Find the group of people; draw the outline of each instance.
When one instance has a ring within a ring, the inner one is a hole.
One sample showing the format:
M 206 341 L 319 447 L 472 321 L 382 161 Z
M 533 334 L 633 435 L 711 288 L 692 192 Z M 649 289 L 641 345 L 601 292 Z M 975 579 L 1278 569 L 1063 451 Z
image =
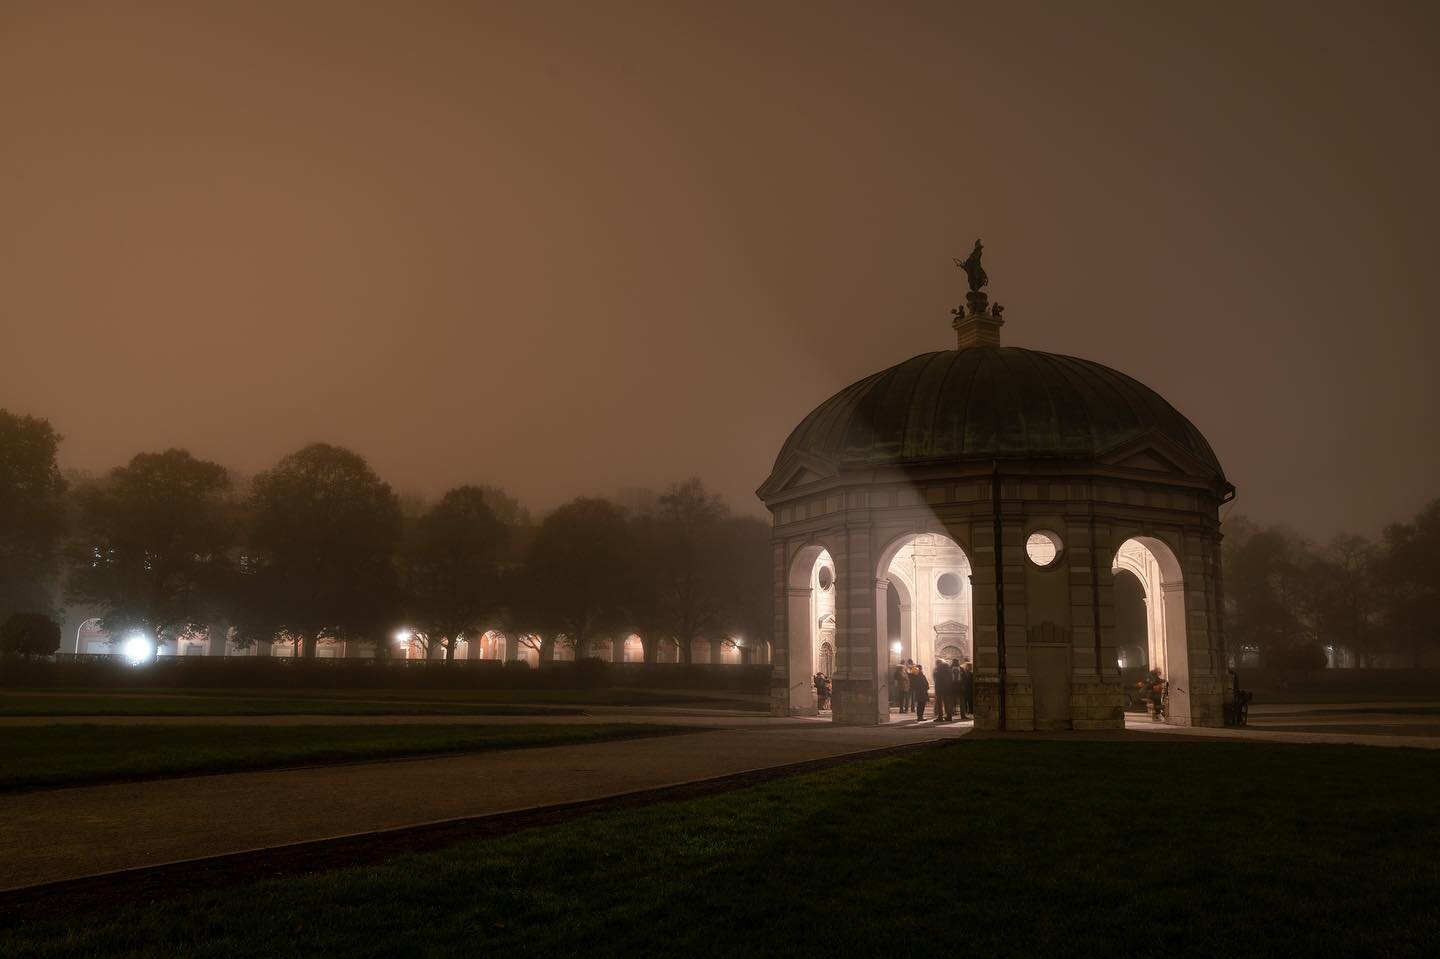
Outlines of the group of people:
M 957 706 L 960 720 L 970 719 L 974 713 L 974 685 L 972 663 L 952 659 L 948 664 L 938 659 L 933 670 L 934 723 L 956 721 Z M 932 683 L 922 667 L 907 659 L 892 668 L 890 680 L 891 702 L 897 703 L 902 714 L 914 709 L 917 722 L 924 721 L 926 707 L 930 699 Z

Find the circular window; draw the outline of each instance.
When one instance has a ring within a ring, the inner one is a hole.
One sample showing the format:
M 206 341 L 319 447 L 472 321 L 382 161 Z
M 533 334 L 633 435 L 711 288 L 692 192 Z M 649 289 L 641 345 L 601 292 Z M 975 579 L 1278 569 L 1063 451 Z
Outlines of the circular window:
M 959 575 L 947 572 L 939 576 L 937 580 L 937 591 L 943 598 L 952 599 L 957 598 L 961 592 L 962 586 Z
M 829 590 L 833 584 L 834 580 L 834 575 L 832 570 L 828 567 L 821 567 L 818 573 L 818 583 L 821 590 Z
M 1062 549 L 1062 542 L 1057 533 L 1042 530 L 1032 533 L 1028 538 L 1026 544 L 1026 552 L 1029 559 L 1037 566 L 1043 568 L 1051 566 L 1055 563 Z

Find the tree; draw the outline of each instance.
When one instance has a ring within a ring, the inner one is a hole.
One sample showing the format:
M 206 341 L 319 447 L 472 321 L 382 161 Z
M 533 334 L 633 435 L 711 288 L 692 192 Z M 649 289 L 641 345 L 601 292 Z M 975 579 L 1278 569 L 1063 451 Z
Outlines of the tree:
M 1374 543 L 1362 536 L 1342 534 L 1334 538 L 1326 549 L 1313 555 L 1305 567 L 1308 615 L 1318 646 L 1336 646 L 1350 650 L 1357 666 L 1369 665 L 1374 655 L 1375 623 L 1378 613 L 1375 567 L 1377 552 Z
M 418 520 L 406 550 L 404 566 L 408 621 L 431 637 L 444 638 L 446 658 L 453 660 L 456 645 L 498 607 L 498 560 L 506 541 L 506 531 L 489 506 L 484 488 L 464 485 L 447 492 L 440 502 Z
M 228 566 L 225 554 L 232 540 L 227 497 L 229 478 L 223 466 L 197 459 L 185 450 L 172 449 L 159 453 L 139 453 L 126 466 L 113 469 L 106 480 L 77 490 L 81 518 L 78 542 L 71 552 L 67 591 L 70 599 L 100 607 L 104 628 L 115 635 L 134 627 L 148 631 L 157 638 L 208 625 L 217 609 Z
M 1223 553 L 1226 607 L 1228 616 L 1227 635 L 1242 647 L 1255 647 L 1265 665 L 1289 669 L 1314 667 L 1318 651 L 1313 633 L 1307 629 L 1302 615 L 1305 586 L 1301 571 L 1306 546 L 1294 533 L 1282 528 L 1258 526 L 1238 516 L 1226 521 L 1226 548 Z
M 528 623 L 546 638 L 547 649 L 542 652 L 542 659 L 552 652 L 556 637 L 562 635 L 575 644 L 578 659 L 592 638 L 614 632 L 624 621 L 624 599 L 631 557 L 631 542 L 625 516 L 615 505 L 601 499 L 579 498 L 555 510 L 542 523 L 532 544 L 525 572 L 512 583 L 515 620 Z
M 693 640 L 711 637 L 721 626 L 726 563 L 725 526 L 730 513 L 718 496 L 707 491 L 699 479 L 692 479 L 673 485 L 660 499 L 656 511 L 636 519 L 636 538 L 638 543 L 637 574 L 630 592 L 631 605 L 647 628 L 641 632 L 648 661 L 654 661 L 661 637 L 673 637 L 679 644 L 684 663 L 691 661 Z
M 55 569 L 55 550 L 65 526 L 62 496 L 66 488 L 55 461 L 60 437 L 45 419 L 22 416 L 0 409 L 0 618 L 16 611 L 47 609 L 50 605 L 49 585 Z
M 718 583 L 721 591 L 720 612 L 722 632 L 742 637 L 745 646 L 751 649 L 770 642 L 774 627 L 773 560 L 770 525 L 758 518 L 737 516 L 727 519 L 722 527 L 723 560 Z
M 400 506 L 394 493 L 355 452 L 325 444 L 312 444 L 282 459 L 273 469 L 255 478 L 251 495 L 252 521 L 241 583 L 242 602 L 237 612 L 237 626 L 245 640 L 270 639 L 281 631 L 295 637 L 305 657 L 313 657 L 318 639 L 376 638 L 386 634 L 394 623 L 398 598 L 398 582 L 393 560 L 400 534 Z
M 1385 588 L 1383 602 L 1388 645 L 1396 652 L 1408 656 L 1417 668 L 1422 664 L 1426 652 L 1440 646 L 1440 580 L 1440 500 L 1435 500 L 1420 511 L 1412 522 L 1392 524 L 1384 530 L 1382 552 L 1378 565 Z
M 529 511 L 516 499 L 500 487 L 488 484 L 480 484 L 469 488 L 478 490 L 481 497 L 499 523 L 506 528 L 526 527 L 532 523 Z
M 0 625 L 0 653 L 17 654 L 27 659 L 33 656 L 48 656 L 56 652 L 60 645 L 60 625 L 47 614 L 34 612 L 17 612 L 9 615 Z

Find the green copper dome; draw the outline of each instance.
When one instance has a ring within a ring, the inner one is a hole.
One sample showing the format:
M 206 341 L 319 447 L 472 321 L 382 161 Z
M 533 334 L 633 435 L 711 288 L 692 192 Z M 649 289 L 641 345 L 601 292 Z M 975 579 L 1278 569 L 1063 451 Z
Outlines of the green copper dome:
M 1057 459 L 1090 460 L 1145 435 L 1159 433 L 1193 457 L 1222 484 L 1226 481 L 1217 457 L 1199 430 L 1159 395 L 1131 377 L 1102 365 L 1073 357 L 1012 347 L 981 346 L 922 354 L 852 384 L 814 409 L 789 436 L 777 460 L 777 468 L 793 454 L 811 454 L 842 470 L 966 461 Z

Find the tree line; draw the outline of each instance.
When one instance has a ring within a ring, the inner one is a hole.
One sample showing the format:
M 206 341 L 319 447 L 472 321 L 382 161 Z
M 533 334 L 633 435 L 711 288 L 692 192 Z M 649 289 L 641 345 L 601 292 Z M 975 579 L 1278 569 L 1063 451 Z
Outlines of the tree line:
M 1223 554 L 1227 641 L 1232 654 L 1249 653 L 1265 666 L 1291 671 L 1323 668 L 1329 656 L 1339 653 L 1351 666 L 1370 667 L 1382 664 L 1419 666 L 1440 649 L 1440 499 L 1424 507 L 1411 521 L 1387 525 L 1377 539 L 1342 533 L 1323 545 L 1314 544 L 1284 526 L 1263 526 L 1241 516 L 1225 520 Z
M 102 627 L 114 637 L 139 629 L 159 641 L 218 630 L 239 646 L 284 639 L 309 658 L 324 640 L 371 643 L 380 657 L 390 653 L 390 637 L 403 628 L 432 653 L 454 659 L 458 644 L 493 629 L 534 644 L 545 661 L 559 645 L 584 655 L 594 640 L 640 635 L 646 661 L 656 661 L 662 641 L 675 644 L 678 658 L 688 663 L 695 640 L 766 642 L 772 625 L 769 526 L 760 519 L 737 515 L 697 479 L 681 482 L 626 509 L 605 498 L 579 497 L 534 523 L 515 499 L 494 486 L 463 484 L 431 503 L 406 503 L 353 451 L 319 442 L 296 451 L 244 484 L 222 466 L 177 449 L 141 454 L 102 477 L 67 483 L 55 463 L 60 438 L 46 420 L 0 411 L 0 624 L 0 640 L 14 650 L 46 654 L 58 648 L 59 628 L 50 617 L 55 596 L 99 611 Z
M 674 485 L 662 495 L 630 496 L 626 508 L 603 498 L 578 498 L 535 523 L 515 499 L 494 486 L 460 485 L 433 503 L 403 502 L 357 453 L 317 443 L 290 454 L 251 481 L 239 483 L 224 467 L 176 449 L 139 454 L 104 477 L 67 483 L 55 463 L 60 438 L 46 420 L 0 411 L 0 649 L 50 653 L 60 644 L 51 609 L 57 596 L 100 610 L 104 629 L 117 636 L 135 628 L 169 640 L 187 632 L 221 629 L 242 646 L 285 636 L 307 657 L 325 640 L 372 642 L 383 656 L 396 629 L 413 630 L 417 642 L 453 658 L 459 641 L 492 628 L 535 645 L 542 659 L 552 659 L 557 644 L 585 651 L 593 640 L 639 634 L 647 661 L 656 661 L 662 641 L 676 643 L 679 658 L 689 662 L 692 642 L 738 636 L 766 642 L 772 627 L 772 562 L 766 522 L 735 514 L 696 479 Z M 1437 499 L 1408 522 L 1390 524 L 1376 540 L 1347 533 L 1319 546 L 1284 528 L 1232 516 L 1222 525 L 1226 630 L 1230 652 L 1279 669 L 1322 667 L 1332 646 L 1360 665 L 1421 663 L 1440 633 L 1440 503 Z

